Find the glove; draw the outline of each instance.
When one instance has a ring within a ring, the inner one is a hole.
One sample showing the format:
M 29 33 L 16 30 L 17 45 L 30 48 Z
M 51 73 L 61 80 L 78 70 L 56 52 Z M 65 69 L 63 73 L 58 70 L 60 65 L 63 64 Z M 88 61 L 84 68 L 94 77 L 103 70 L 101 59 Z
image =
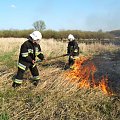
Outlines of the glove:
M 38 56 L 39 59 L 43 60 L 44 58 L 44 56 L 41 52 Z

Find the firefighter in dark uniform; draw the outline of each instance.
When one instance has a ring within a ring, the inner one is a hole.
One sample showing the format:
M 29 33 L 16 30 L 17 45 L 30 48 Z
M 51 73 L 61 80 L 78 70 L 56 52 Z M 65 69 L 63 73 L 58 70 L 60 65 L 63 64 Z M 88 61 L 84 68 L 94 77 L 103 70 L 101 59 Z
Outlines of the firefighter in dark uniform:
M 68 63 L 70 68 L 72 68 L 72 66 L 74 63 L 75 59 L 77 59 L 79 55 L 79 47 L 77 42 L 72 34 L 70 34 L 68 35 L 68 39 L 69 43 L 68 41 L 67 53 L 69 56 L 69 58 Z
M 39 77 L 39 73 L 37 68 L 35 64 L 35 59 L 36 55 L 39 59 L 43 60 L 44 59 L 44 55 L 42 54 L 41 49 L 39 43 L 39 42 L 42 38 L 42 36 L 40 32 L 39 31 L 35 31 L 29 35 L 28 40 L 24 42 L 21 46 L 19 57 L 18 66 L 18 71 L 16 76 L 13 82 L 12 87 L 16 88 L 17 87 L 21 85 L 23 81 L 22 78 L 23 80 L 23 76 L 26 70 L 29 68 L 33 77 L 32 81 L 33 83 L 33 85 L 37 86 L 39 82 L 40 78 Z

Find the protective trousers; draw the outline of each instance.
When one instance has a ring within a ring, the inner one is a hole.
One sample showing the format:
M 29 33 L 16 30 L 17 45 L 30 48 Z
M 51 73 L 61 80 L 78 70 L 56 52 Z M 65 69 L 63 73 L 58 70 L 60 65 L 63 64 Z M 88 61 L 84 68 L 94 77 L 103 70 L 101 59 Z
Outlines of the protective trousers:
M 69 56 L 69 61 L 68 59 L 69 66 L 72 66 L 75 62 L 76 59 L 80 57 L 78 56 Z
M 25 72 L 25 70 L 23 70 L 19 68 L 18 67 L 18 71 L 15 79 L 14 82 L 18 84 L 22 84 L 23 80 L 23 76 Z M 38 81 L 40 80 L 39 75 L 39 74 L 38 70 L 36 66 L 32 67 L 34 66 L 30 66 L 29 68 L 33 77 L 33 80 Z

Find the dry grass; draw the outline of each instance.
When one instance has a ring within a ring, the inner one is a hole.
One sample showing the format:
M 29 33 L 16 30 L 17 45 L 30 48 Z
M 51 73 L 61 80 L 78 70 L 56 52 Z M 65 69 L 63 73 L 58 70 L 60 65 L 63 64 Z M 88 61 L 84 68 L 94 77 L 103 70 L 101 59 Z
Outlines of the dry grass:
M 24 82 L 23 86 L 16 90 L 12 90 L 11 85 L 10 78 L 9 76 L 13 74 L 12 73 L 6 74 L 0 79 L 4 80 L 1 87 L 1 109 L 1 113 L 5 111 L 9 115 L 10 119 L 11 120 L 21 120 L 19 119 L 28 120 L 47 120 L 45 119 L 52 120 L 71 120 L 75 119 L 86 120 L 119 120 L 120 116 L 119 117 L 120 108 L 119 110 L 120 102 L 118 97 L 108 96 L 103 94 L 100 90 L 96 89 L 97 90 L 89 89 L 78 89 L 69 84 L 68 86 L 67 81 L 65 81 L 64 75 L 64 71 L 61 71 L 61 69 L 57 68 L 50 67 L 43 70 L 41 70 L 41 77 L 42 81 L 39 85 L 38 87 L 34 88 L 28 81 Z
M 0 53 L 10 52 L 11 51 L 16 48 L 19 48 L 22 42 L 26 41 L 25 40 L 24 38 L 19 39 L 13 38 L 0 38 Z
M 43 52 L 46 56 L 51 56 L 51 54 L 56 55 L 58 55 L 65 54 L 67 46 L 67 43 L 59 42 L 52 39 L 46 40 L 42 39 L 44 40 L 41 40 L 40 44 Z M 116 47 L 116 46 L 112 44 L 104 45 L 98 43 L 87 45 L 85 43 L 81 43 L 80 45 L 79 43 L 79 46 L 82 52 L 85 53 L 89 54 L 90 53 L 96 53 L 96 52 L 98 53 L 107 51 L 111 51 L 111 52 L 118 49 L 120 47 Z M 21 45 L 26 39 L 24 38 L 0 38 L 0 53 L 3 53 L 11 51 L 16 48 L 17 48 L 16 51 L 17 49 L 17 53 L 19 53 L 19 49 Z
M 87 45 L 84 43 L 79 45 L 82 51 L 87 54 L 92 54 L 92 55 L 106 52 L 111 52 L 115 51 L 119 49 L 119 47 L 113 44 L 101 45 L 103 44 L 98 43 Z
M 116 96 L 108 96 L 104 94 L 98 89 L 78 89 L 75 85 L 71 84 L 67 81 L 65 76 L 65 72 L 62 68 L 61 62 L 67 62 L 66 59 L 58 59 L 42 65 L 37 65 L 40 72 L 41 79 L 41 83 L 35 88 L 28 80 L 24 80 L 23 86 L 16 90 L 11 87 L 12 82 L 11 78 L 16 72 L 17 68 L 13 68 L 9 69 L 4 64 L 0 65 L 0 120 L 9 120 L 7 119 L 14 120 L 120 120 L 120 98 Z M 59 42 L 55 41 L 51 39 L 49 40 L 41 40 L 41 46 L 42 50 L 46 57 L 52 57 L 67 53 L 66 52 L 67 43 Z M 83 54 L 97 54 L 98 52 L 113 51 L 119 49 L 115 45 L 109 44 L 111 45 L 92 44 L 90 45 L 80 44 L 80 47 Z M 13 51 L 15 47 L 19 48 L 20 46 L 25 40 L 24 38 L 20 39 L 21 38 L 0 38 L 0 52 L 5 54 L 9 51 Z M 13 60 L 17 60 L 19 52 L 19 49 L 16 49 Z M 30 74 L 28 70 L 25 77 L 29 78 Z M 4 41 L 8 41 L 5 45 Z

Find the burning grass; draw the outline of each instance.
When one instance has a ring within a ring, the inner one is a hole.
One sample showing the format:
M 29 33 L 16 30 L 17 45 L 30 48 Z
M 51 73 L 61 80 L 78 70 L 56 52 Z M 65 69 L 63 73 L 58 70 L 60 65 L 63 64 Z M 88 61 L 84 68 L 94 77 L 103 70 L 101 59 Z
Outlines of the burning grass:
M 107 76 L 102 76 L 102 79 L 97 79 L 96 81 L 95 77 L 95 73 L 97 70 L 95 66 L 91 60 L 90 61 L 91 57 L 87 57 L 81 56 L 80 58 L 76 59 L 76 60 L 73 66 L 72 67 L 73 69 L 67 72 L 66 73 L 67 78 L 70 83 L 72 82 L 73 83 L 78 87 L 76 88 L 84 88 L 82 87 L 89 88 L 98 88 L 102 90 L 105 94 L 109 94 L 112 95 L 112 91 L 109 89 L 108 84 L 108 80 Z

